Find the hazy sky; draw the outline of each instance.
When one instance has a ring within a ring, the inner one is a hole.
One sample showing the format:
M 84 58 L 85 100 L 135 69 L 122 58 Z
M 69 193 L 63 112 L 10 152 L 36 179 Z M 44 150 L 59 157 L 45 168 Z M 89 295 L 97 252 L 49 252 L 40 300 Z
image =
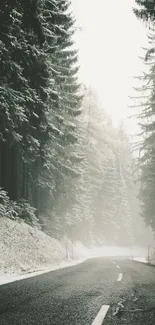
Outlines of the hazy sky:
M 135 83 L 133 76 L 139 76 L 143 70 L 143 64 L 137 55 L 142 55 L 141 47 L 146 46 L 147 44 L 147 31 L 142 22 L 138 21 L 132 11 L 132 8 L 134 4 L 134 0 L 73 0 L 73 9 L 75 13 L 77 21 L 76 25 L 83 27 L 82 31 L 76 31 L 76 43 L 79 49 L 79 55 L 81 68 L 80 71 L 80 77 L 85 83 L 94 85 L 103 100 L 105 109 L 113 116 L 113 120 L 117 123 L 120 119 L 125 118 L 133 113 L 127 106 L 129 102 L 128 96 L 132 94 L 132 88 Z M 134 122 L 129 125 L 135 127 Z

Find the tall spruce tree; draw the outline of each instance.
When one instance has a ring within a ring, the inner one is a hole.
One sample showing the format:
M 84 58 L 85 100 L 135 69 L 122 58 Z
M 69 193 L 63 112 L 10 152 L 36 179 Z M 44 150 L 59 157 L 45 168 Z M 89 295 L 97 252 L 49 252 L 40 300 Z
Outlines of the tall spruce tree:
M 37 208 L 37 200 L 36 196 L 37 190 L 37 182 L 39 163 L 42 155 L 41 144 L 43 138 L 47 136 L 46 127 L 47 123 L 45 114 L 47 98 L 46 88 L 49 75 L 45 61 L 45 56 L 42 49 L 44 38 L 38 14 L 38 7 L 36 1 L 18 2 L 4 1 L 1 5 L 0 11 L 1 23 L 0 21 L 1 59 L 1 66 L 0 79 L 1 87 L 0 91 L 1 95 L 1 146 L 1 185 L 8 193 L 11 199 L 17 199 L 22 198 L 33 201 L 33 203 Z M 34 193 L 29 193 L 34 185 Z
M 143 98 L 140 105 L 141 107 L 141 111 L 139 115 L 141 130 L 142 128 L 142 142 L 140 148 L 140 159 L 139 164 L 141 172 L 140 178 L 141 182 L 140 191 L 140 196 L 142 208 L 142 215 L 147 225 L 151 226 L 155 231 L 155 203 L 154 205 L 155 197 L 155 163 L 155 153 L 154 149 L 155 129 L 155 84 L 154 80 L 155 62 L 155 55 L 154 57 L 155 50 L 154 33 L 155 11 L 155 1 L 137 1 L 136 2 L 139 6 L 138 8 L 134 9 L 134 11 L 137 17 L 143 20 L 151 23 L 150 28 L 150 32 L 148 36 L 150 48 L 145 51 L 145 63 L 148 69 L 147 73 L 144 73 L 141 79 L 142 84 L 142 88 L 140 90 L 143 94 Z
M 67 227 L 67 222 L 65 228 L 65 213 L 67 204 L 69 197 L 70 185 L 74 177 L 78 176 L 78 163 L 80 159 L 78 156 L 76 148 L 77 144 L 76 123 L 76 118 L 81 112 L 80 106 L 82 97 L 80 93 L 80 86 L 78 80 L 78 56 L 77 52 L 74 48 L 73 35 L 75 31 L 74 26 L 75 21 L 70 10 L 70 2 L 61 0 L 53 5 L 53 1 L 45 1 L 42 19 L 45 32 L 47 36 L 46 52 L 49 56 L 48 62 L 52 77 L 51 84 L 52 91 L 49 97 L 50 108 L 48 115 L 49 127 L 51 131 L 50 138 L 46 145 L 46 162 L 42 171 L 41 178 L 41 182 L 43 185 L 43 194 L 48 200 L 46 207 L 46 214 L 48 215 L 49 223 L 48 229 L 54 233 L 59 227 L 60 237 Z
M 138 6 L 138 8 L 134 8 L 134 12 L 138 18 L 145 20 L 143 21 L 147 21 L 150 22 L 148 21 L 154 22 L 155 18 L 155 1 L 153 0 L 135 0 L 135 1 Z
M 72 158 L 73 148 L 77 140 L 74 122 L 75 117 L 80 114 L 79 105 L 80 107 L 79 85 L 77 81 L 77 53 L 73 48 L 73 39 L 72 41 L 74 19 L 70 11 L 70 4 L 67 0 L 63 1 L 47 0 L 43 2 L 34 0 L 24 1 L 13 1 L 7 0 L 1 2 L 0 7 L 0 78 L 0 98 L 1 102 L 0 123 L 0 186 L 8 192 L 10 198 L 14 200 L 24 199 L 37 209 L 38 214 L 46 212 L 47 199 L 54 204 L 64 190 L 64 176 L 68 174 L 76 174 Z
M 76 222 L 73 228 L 73 233 L 76 239 L 79 239 L 87 243 L 91 242 L 112 244 L 116 243 L 121 244 L 128 244 L 132 242 L 133 231 L 129 200 L 130 183 L 130 181 L 134 187 L 132 177 L 132 168 L 130 162 L 132 157 L 128 140 L 123 131 L 115 129 L 105 112 L 101 103 L 96 93 L 92 88 L 88 88 L 85 92 L 82 107 L 83 108 L 81 116 L 79 117 L 78 132 L 79 149 L 84 156 L 80 164 L 81 168 L 81 177 L 74 181 L 72 188 L 72 203 L 69 207 L 67 216 Z M 124 158 L 128 150 L 127 159 Z

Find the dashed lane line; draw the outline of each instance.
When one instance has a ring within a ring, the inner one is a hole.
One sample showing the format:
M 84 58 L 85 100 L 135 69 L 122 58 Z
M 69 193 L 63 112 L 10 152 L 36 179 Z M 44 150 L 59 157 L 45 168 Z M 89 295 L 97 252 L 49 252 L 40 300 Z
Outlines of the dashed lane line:
M 93 325 L 102 325 L 108 311 L 110 307 L 109 305 L 103 305 L 97 315 L 92 324 Z M 117 280 L 118 281 L 120 282 L 122 280 L 123 276 L 122 272 L 121 274 L 120 272 Z M 120 266 L 115 263 L 117 262 L 113 261 L 111 262 L 115 265 L 116 265 L 117 268 L 120 269 Z
M 123 275 L 124 274 L 120 273 L 119 274 L 117 281 L 121 281 L 123 277 Z
M 103 324 L 103 320 L 104 320 L 107 313 L 110 307 L 109 305 L 103 305 L 100 310 L 93 322 L 92 325 L 101 325 Z

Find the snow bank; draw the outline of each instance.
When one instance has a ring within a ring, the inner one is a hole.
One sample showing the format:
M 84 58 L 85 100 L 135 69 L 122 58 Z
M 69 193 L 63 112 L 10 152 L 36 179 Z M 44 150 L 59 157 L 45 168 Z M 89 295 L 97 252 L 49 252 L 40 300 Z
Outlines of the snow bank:
M 62 243 L 55 239 L 50 237 L 41 231 L 26 224 L 22 221 L 19 222 L 11 220 L 4 217 L 0 219 L 0 284 L 10 282 L 26 277 L 39 274 L 51 271 L 60 268 L 66 267 L 70 265 L 73 265 L 85 259 L 88 254 L 88 251 L 82 244 L 78 243 L 75 244 L 72 249 L 74 261 L 70 257 L 66 260 L 66 243 L 62 241 Z M 70 247 L 70 243 L 68 241 L 68 247 Z M 34 273 L 30 275 L 33 271 Z
M 133 256 L 133 260 L 145 263 L 148 263 L 148 247 L 146 247 L 142 249 L 138 251 L 138 250 L 134 252 Z M 149 260 L 150 264 L 155 265 L 155 254 L 154 247 L 150 247 L 149 256 Z
M 147 263 L 147 259 L 144 257 L 133 257 L 133 260 L 136 261 L 140 262 Z

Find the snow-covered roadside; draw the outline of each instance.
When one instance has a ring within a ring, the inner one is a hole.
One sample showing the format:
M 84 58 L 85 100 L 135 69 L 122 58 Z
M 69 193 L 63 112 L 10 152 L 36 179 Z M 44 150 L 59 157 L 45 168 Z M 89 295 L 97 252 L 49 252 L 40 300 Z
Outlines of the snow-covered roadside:
M 150 257 L 150 262 L 148 263 L 148 259 L 144 257 L 134 257 L 133 260 L 136 261 L 144 263 L 149 264 L 155 266 L 155 260 L 154 255 Z
M 133 257 L 132 260 L 144 263 L 147 263 L 147 259 L 144 257 Z
M 84 258 L 80 260 L 69 261 L 65 263 L 65 262 L 59 264 L 52 267 L 48 267 L 39 271 L 38 271 L 27 273 L 20 275 L 0 275 L 0 285 L 1 285 L 17 281 L 25 279 L 36 276 L 47 273 L 57 270 L 62 269 L 76 265 L 81 263 L 83 262 L 88 258 Z
M 61 242 L 55 239 L 48 236 L 40 230 L 33 228 L 22 221 L 18 222 L 4 217 L 0 219 L 0 284 L 8 283 L 11 282 L 49 272 L 57 269 L 61 269 L 70 266 L 80 263 L 86 259 L 90 256 L 89 250 L 82 245 L 81 243 L 77 243 L 73 246 L 74 260 L 70 258 L 66 260 L 66 242 L 64 241 Z M 72 247 L 69 246 L 72 245 L 68 242 L 69 251 L 72 251 Z

